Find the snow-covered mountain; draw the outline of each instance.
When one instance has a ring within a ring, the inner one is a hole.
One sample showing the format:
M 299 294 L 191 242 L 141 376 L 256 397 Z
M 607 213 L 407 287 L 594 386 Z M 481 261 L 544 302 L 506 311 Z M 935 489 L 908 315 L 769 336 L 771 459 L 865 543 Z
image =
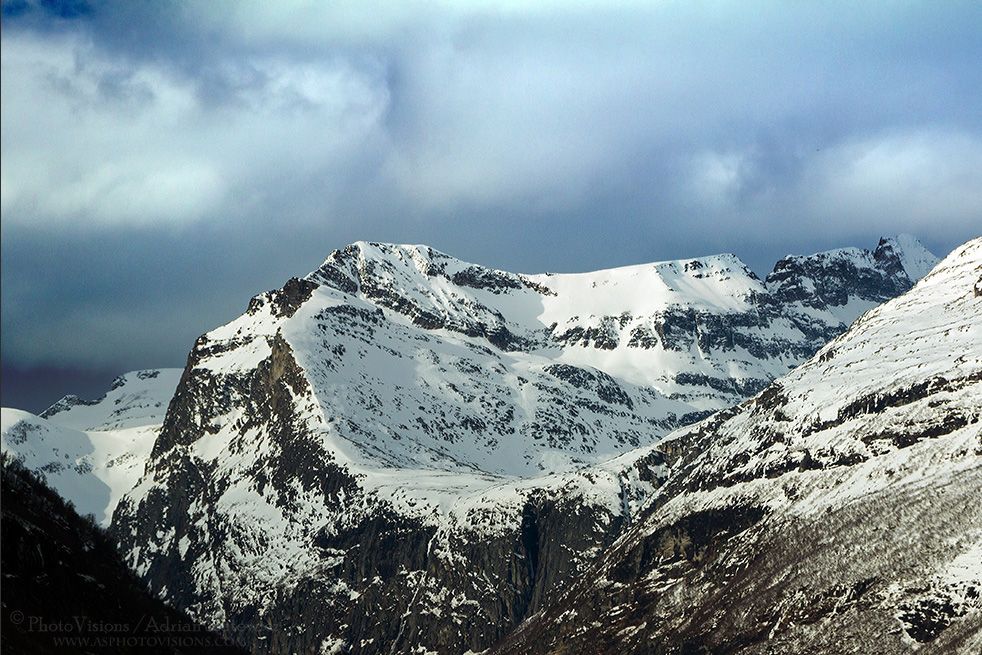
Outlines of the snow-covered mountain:
M 486 471 L 495 474 L 529 474 L 582 464 L 638 445 L 709 412 L 737 402 L 804 359 L 869 308 L 908 289 L 922 269 L 907 272 L 904 261 L 922 262 L 933 257 L 908 238 L 883 241 L 874 252 L 852 249 L 782 260 L 764 283 L 731 254 L 573 275 L 516 275 L 467 264 L 426 247 L 359 243 L 332 254 L 316 272 L 254 299 L 246 315 L 204 336 L 191 356 L 200 359 L 191 370 L 230 373 L 250 369 L 274 351 L 270 339 L 292 352 L 326 418 L 335 446 L 351 461 L 387 466 Z M 576 397 L 577 413 L 563 411 Z
M 129 372 L 116 378 L 103 396 L 95 400 L 83 400 L 73 395 L 65 396 L 42 412 L 40 417 L 59 426 L 84 431 L 116 431 L 162 424 L 170 400 L 179 382 L 183 370 L 164 368 Z
M 160 369 L 131 372 L 117 378 L 108 392 L 99 400 L 85 401 L 73 396 L 66 396 L 37 416 L 25 411 L 7 408 L 0 409 L 0 440 L 3 452 L 11 454 L 29 469 L 43 474 L 48 484 L 64 497 L 72 501 L 80 514 L 92 514 L 100 524 L 107 526 L 121 495 L 131 490 L 142 474 L 168 405 L 180 378 L 181 369 Z
M 982 238 L 955 250 L 908 293 L 868 313 L 809 360 L 747 402 L 673 434 L 648 450 L 667 462 L 659 486 L 632 527 L 573 585 L 518 630 L 494 653 L 695 653 L 906 652 L 975 653 L 982 651 L 982 370 Z
M 731 254 L 578 274 L 519 275 L 468 264 L 423 246 L 358 243 L 333 253 L 315 272 L 253 299 L 243 316 L 198 338 L 185 369 L 127 373 L 99 402 L 66 397 L 38 416 L 3 409 L 3 446 L 85 511 L 109 520 L 128 562 L 158 595 L 259 652 L 407 652 L 420 648 L 444 652 L 484 649 L 495 643 L 569 584 L 626 529 L 669 472 L 669 456 L 652 446 L 669 431 L 741 401 L 813 354 L 863 312 L 909 289 L 936 259 L 911 237 L 883 239 L 872 252 L 853 248 L 782 259 L 763 282 Z
M 344 648 L 356 652 L 487 648 L 539 607 L 614 541 L 666 469 L 661 453 L 643 449 L 675 428 L 740 401 L 815 352 L 861 313 L 908 289 L 932 255 L 908 238 L 882 240 L 874 251 L 848 249 L 806 257 L 788 257 L 762 282 L 732 254 L 570 275 L 518 275 L 467 264 L 426 247 L 359 243 L 333 253 L 315 272 L 253 299 L 244 315 L 197 340 L 137 486 L 118 504 L 112 525 L 128 561 L 156 593 L 214 627 L 253 626 L 235 636 L 259 651 Z

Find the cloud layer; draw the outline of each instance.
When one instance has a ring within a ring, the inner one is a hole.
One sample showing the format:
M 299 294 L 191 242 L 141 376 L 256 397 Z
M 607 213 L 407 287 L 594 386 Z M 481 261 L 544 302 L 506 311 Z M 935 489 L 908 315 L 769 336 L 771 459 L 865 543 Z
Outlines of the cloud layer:
M 209 2 L 205 3 L 4 2 L 2 117 L 3 357 L 6 365 L 110 368 L 179 363 L 193 336 L 237 313 L 251 294 L 312 268 L 332 249 L 355 239 L 426 242 L 470 260 L 516 270 L 574 270 L 733 250 L 759 269 L 785 253 L 847 244 L 870 245 L 880 234 L 910 231 L 941 252 L 976 234 L 982 217 L 982 46 L 976 35 L 982 12 L 978 3 L 757 3 L 752 12 L 741 3 L 433 3 Z

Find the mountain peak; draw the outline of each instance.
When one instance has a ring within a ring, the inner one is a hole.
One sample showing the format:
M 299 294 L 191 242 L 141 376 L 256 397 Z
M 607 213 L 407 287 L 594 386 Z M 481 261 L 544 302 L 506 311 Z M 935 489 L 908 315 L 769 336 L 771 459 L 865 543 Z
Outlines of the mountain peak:
M 874 253 L 875 260 L 886 268 L 894 267 L 898 264 L 912 282 L 916 282 L 927 274 L 938 263 L 939 258 L 932 253 L 914 236 L 905 233 L 901 233 L 893 237 L 885 237 L 881 238 Z M 892 264 L 891 260 L 895 260 L 897 264 Z
M 905 233 L 880 238 L 877 247 L 873 250 L 856 247 L 847 247 L 818 252 L 810 255 L 788 255 L 775 265 L 774 273 L 787 268 L 823 266 L 837 262 L 849 262 L 860 268 L 876 268 L 891 276 L 903 273 L 912 284 L 928 273 L 940 260 L 915 237 Z M 306 277 L 314 281 L 323 281 L 325 270 L 331 278 L 338 269 L 365 266 L 366 262 L 395 261 L 410 263 L 420 272 L 427 276 L 442 275 L 449 277 L 464 270 L 479 270 L 512 276 L 516 274 L 465 261 L 424 244 L 405 244 L 359 240 L 332 252 L 320 267 Z M 607 273 L 635 273 L 646 270 L 662 273 L 674 271 L 691 272 L 702 268 L 734 273 L 756 279 L 757 277 L 741 258 L 732 253 L 727 252 L 704 256 L 647 262 L 574 273 L 541 273 L 525 274 L 531 278 L 554 278 L 568 276 L 603 276 Z
M 39 417 L 49 420 L 58 425 L 76 430 L 113 430 L 159 424 L 162 420 L 169 400 L 183 372 L 179 369 L 147 369 L 125 373 L 117 377 L 112 383 L 109 390 L 98 399 L 86 400 L 70 394 L 65 396 L 42 412 Z
M 769 290 L 783 301 L 798 301 L 815 308 L 832 308 L 835 313 L 842 309 L 840 319 L 847 325 L 858 315 L 884 301 L 907 291 L 939 261 L 909 234 L 893 237 L 880 239 L 875 250 L 852 247 L 834 249 L 804 256 L 790 255 L 780 260 L 766 278 L 765 283 Z M 859 299 L 864 305 L 856 304 Z

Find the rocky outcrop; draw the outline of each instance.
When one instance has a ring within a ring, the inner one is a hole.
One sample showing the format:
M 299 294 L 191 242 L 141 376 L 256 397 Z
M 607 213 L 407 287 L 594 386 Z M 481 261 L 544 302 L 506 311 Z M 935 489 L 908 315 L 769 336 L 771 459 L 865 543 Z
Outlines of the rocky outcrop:
M 43 418 L 49 418 L 59 413 L 67 411 L 78 406 L 91 406 L 99 403 L 101 399 L 91 400 L 84 400 L 73 394 L 67 394 L 43 411 L 39 416 Z
M 289 345 L 278 334 L 266 339 L 267 356 L 248 371 L 218 373 L 194 365 L 217 350 L 206 337 L 198 340 L 151 454 L 152 471 L 142 482 L 147 489 L 136 498 L 124 498 L 114 515 L 113 531 L 131 566 L 140 573 L 153 591 L 172 603 L 202 616 L 227 614 L 222 602 L 209 587 L 201 588 L 200 570 L 185 565 L 188 560 L 233 567 L 214 546 L 227 543 L 233 548 L 258 549 L 262 546 L 249 533 L 253 527 L 229 520 L 217 509 L 223 496 L 243 480 L 221 475 L 217 463 L 193 455 L 195 445 L 218 449 L 231 456 L 255 449 L 260 441 L 267 448 L 264 458 L 255 461 L 247 481 L 259 494 L 266 494 L 285 515 L 293 518 L 300 509 L 298 494 L 309 494 L 325 502 L 338 503 L 355 489 L 354 480 L 312 436 L 301 420 L 297 405 L 310 390 L 292 355 Z M 220 435 L 215 423 L 234 407 L 243 410 L 230 435 Z M 221 444 L 207 443 L 222 438 Z
M 271 291 L 255 297 L 249 303 L 247 313 L 254 314 L 261 310 L 269 302 L 272 306 L 272 313 L 278 317 L 291 317 L 302 304 L 310 298 L 313 292 L 319 285 L 313 281 L 306 279 L 292 278 L 280 289 Z
M 531 499 L 520 509 L 515 526 L 489 537 L 466 530 L 440 530 L 381 509 L 339 532 L 318 534 L 313 545 L 321 554 L 324 568 L 289 590 L 281 590 L 260 617 L 269 628 L 259 633 L 248 645 L 259 652 L 317 652 L 325 640 L 350 653 L 409 652 L 422 648 L 435 652 L 482 651 L 499 640 L 581 572 L 590 554 L 608 546 L 618 529 L 608 523 L 612 518 L 595 508 L 551 499 Z

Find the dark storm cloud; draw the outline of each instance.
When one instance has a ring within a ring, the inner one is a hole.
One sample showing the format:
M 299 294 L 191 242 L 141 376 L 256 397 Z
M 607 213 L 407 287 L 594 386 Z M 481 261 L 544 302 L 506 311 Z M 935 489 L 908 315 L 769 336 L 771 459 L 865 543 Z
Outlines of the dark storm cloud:
M 982 209 L 982 45 L 977 37 L 982 11 L 977 3 L 754 3 L 624 3 L 395 3 L 368 8 L 360 3 L 4 2 L 2 116 L 3 357 L 7 390 L 31 367 L 68 367 L 79 372 L 180 364 L 194 336 L 240 312 L 251 295 L 316 266 L 330 250 L 357 239 L 426 243 L 469 260 L 515 270 L 577 270 L 734 250 L 761 273 L 782 254 L 845 245 L 872 246 L 879 235 L 912 231 L 940 254 L 977 233 Z

